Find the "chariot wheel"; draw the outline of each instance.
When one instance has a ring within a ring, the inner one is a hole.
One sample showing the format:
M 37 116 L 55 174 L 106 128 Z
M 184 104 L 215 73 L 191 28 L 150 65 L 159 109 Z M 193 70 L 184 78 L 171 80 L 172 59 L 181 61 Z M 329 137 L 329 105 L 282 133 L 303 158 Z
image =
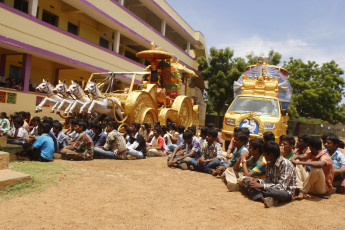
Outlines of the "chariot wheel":
M 179 125 L 182 125 L 186 127 L 191 127 L 189 126 L 193 125 L 193 106 L 190 99 L 186 96 L 178 96 L 175 100 L 173 106 L 173 108 L 177 110 L 178 121 Z
M 142 116 L 140 120 L 140 124 L 143 124 L 141 123 L 146 122 L 150 124 L 154 124 L 158 119 L 158 117 L 156 111 L 152 108 L 147 108 L 143 111 Z

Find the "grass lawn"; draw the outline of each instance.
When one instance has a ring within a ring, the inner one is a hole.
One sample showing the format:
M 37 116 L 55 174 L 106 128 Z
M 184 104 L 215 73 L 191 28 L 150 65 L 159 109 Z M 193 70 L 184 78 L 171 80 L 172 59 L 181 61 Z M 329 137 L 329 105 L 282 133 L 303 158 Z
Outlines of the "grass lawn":
M 0 200 L 7 199 L 32 193 L 44 191 L 48 186 L 57 184 L 57 180 L 61 172 L 70 169 L 69 165 L 66 165 L 59 162 L 47 162 L 25 161 L 10 161 L 10 170 L 21 172 L 32 175 L 32 181 L 15 184 L 4 188 L 0 190 Z M 20 147 L 6 147 L 1 150 L 11 153 L 13 153 L 22 148 Z

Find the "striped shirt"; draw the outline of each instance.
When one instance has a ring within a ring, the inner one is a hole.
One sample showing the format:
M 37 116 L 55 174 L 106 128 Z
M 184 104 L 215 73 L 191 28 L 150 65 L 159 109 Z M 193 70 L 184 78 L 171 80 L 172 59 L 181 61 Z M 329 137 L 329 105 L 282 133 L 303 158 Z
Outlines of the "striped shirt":
M 267 163 L 265 158 L 264 158 L 263 154 L 258 158 L 259 159 L 255 161 L 254 157 L 248 162 L 248 166 L 249 170 L 253 172 L 255 178 L 259 178 L 264 179 L 266 175 L 265 168 Z M 241 171 L 242 169 L 242 162 L 240 165 Z
M 274 189 L 272 188 L 277 189 L 284 190 L 288 192 L 293 196 L 296 188 L 296 174 L 294 165 L 288 160 L 281 156 L 280 156 L 273 165 L 273 163 L 268 163 L 266 166 L 266 177 L 264 181 L 263 180 L 264 188 L 265 190 Z
M 89 160 L 93 159 L 94 149 L 94 145 L 91 137 L 85 131 L 81 133 L 80 133 L 77 139 L 73 145 L 73 147 L 85 157 L 85 160 Z

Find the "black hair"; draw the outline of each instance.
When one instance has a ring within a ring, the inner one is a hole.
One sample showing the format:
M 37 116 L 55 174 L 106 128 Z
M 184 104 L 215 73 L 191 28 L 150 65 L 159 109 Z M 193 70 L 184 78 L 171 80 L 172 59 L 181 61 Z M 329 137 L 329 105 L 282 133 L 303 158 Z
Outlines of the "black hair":
M 179 133 L 183 133 L 185 129 L 186 128 L 182 125 L 179 125 L 177 128 Z
M 189 128 L 188 126 L 188 130 L 190 130 L 194 136 L 196 133 L 196 127 L 194 126 L 190 126 Z
M 167 127 L 165 125 L 161 125 L 162 133 L 165 134 L 167 133 Z
M 239 128 L 240 131 L 241 132 L 248 136 L 249 137 L 250 136 L 250 132 L 248 128 L 246 127 L 243 127 Z
M 342 149 L 344 149 L 345 145 L 345 144 L 341 139 L 338 144 L 338 147 Z
M 78 120 L 76 119 L 72 119 L 70 122 L 71 125 L 77 125 L 78 124 Z
M 140 128 L 141 127 L 139 123 L 135 122 L 133 122 L 132 125 L 138 132 Z
M 102 131 L 103 129 L 102 124 L 100 123 L 94 123 L 92 126 L 92 128 L 97 129 L 95 130 Z
M 23 126 L 24 122 L 25 121 L 21 118 L 15 118 L 14 123 L 19 124 L 17 125 Z
M 108 120 L 107 125 L 117 130 L 119 125 L 117 125 L 119 124 L 114 121 L 109 121 Z
M 323 141 L 326 141 L 328 137 L 329 136 L 334 134 L 331 133 L 326 133 L 322 135 L 321 138 Z
M 339 137 L 333 134 L 330 134 L 327 138 L 326 140 L 329 140 L 333 143 L 339 146 L 340 141 Z
M 235 129 L 234 127 L 234 134 L 240 132 L 241 130 L 241 128 L 240 127 L 236 127 Z
M 38 126 L 41 130 L 42 128 L 43 133 L 47 133 L 48 134 L 49 133 L 51 128 L 49 124 L 47 123 L 41 122 Z
M 218 137 L 218 133 L 217 130 L 213 129 L 208 129 L 207 127 L 207 135 L 212 136 L 210 137 L 217 138 Z
M 6 112 L 1 112 L 1 115 L 5 118 L 7 118 L 7 116 Z
M 203 129 L 202 127 L 200 133 L 206 136 L 209 132 L 208 133 L 209 129 L 207 127 L 203 127 Z
M 172 123 L 171 126 L 171 128 L 175 131 L 177 131 L 177 128 L 176 123 Z
M 152 127 L 151 126 L 148 122 L 143 122 L 142 125 L 146 128 L 144 129 L 148 129 Z
M 239 133 L 235 133 L 234 136 L 235 137 L 236 137 L 245 144 L 248 142 L 248 136 L 245 134 L 241 132 L 237 132 Z
M 155 127 L 154 125 L 154 130 L 157 130 L 155 131 L 161 135 L 162 131 L 162 129 L 160 125 L 156 125 Z
M 315 137 L 311 137 L 309 141 L 308 147 L 309 146 L 310 148 L 314 148 L 318 150 L 322 150 L 322 143 L 320 139 L 321 138 Z
M 157 120 L 154 124 L 154 126 L 160 126 L 160 122 L 158 121 Z
M 61 131 L 63 128 L 62 124 L 59 122 L 54 122 L 53 124 L 53 128 L 58 129 L 56 130 Z
M 301 140 L 307 144 L 308 144 L 311 138 L 309 135 L 302 135 L 298 136 L 298 139 Z
M 263 134 L 263 138 L 265 142 L 270 141 L 275 141 L 275 135 L 272 133 L 274 132 L 268 131 Z
M 170 127 L 171 129 L 172 122 L 167 122 L 166 127 L 169 128 Z
M 41 118 L 39 116 L 35 116 L 32 118 L 32 122 L 33 121 L 40 123 L 41 122 Z
M 80 121 L 77 123 L 79 124 L 77 125 L 82 127 L 82 131 L 85 131 L 87 127 L 87 123 L 84 121 Z
M 296 142 L 294 137 L 289 135 L 282 135 L 281 137 L 281 141 L 285 141 L 289 142 L 290 145 L 295 146 L 295 144 Z
M 193 135 L 191 131 L 190 130 L 186 130 L 183 134 L 182 138 L 183 136 L 183 139 L 188 139 L 193 137 Z
M 274 141 L 268 141 L 263 144 L 263 152 L 268 155 L 272 155 L 276 158 L 278 158 L 280 155 L 280 149 L 278 144 Z
M 254 150 L 259 149 L 259 154 L 261 155 L 263 152 L 263 147 L 264 141 L 260 139 L 253 139 L 249 141 L 250 145 Z

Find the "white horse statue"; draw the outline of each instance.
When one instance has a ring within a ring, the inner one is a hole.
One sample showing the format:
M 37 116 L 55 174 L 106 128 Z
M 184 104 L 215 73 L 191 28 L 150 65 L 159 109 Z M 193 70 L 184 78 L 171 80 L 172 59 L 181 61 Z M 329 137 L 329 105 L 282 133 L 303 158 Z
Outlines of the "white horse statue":
M 35 112 L 40 112 L 42 111 L 42 107 L 46 104 L 53 106 L 52 111 L 50 112 L 54 112 L 53 108 L 57 106 L 62 100 L 62 98 L 53 92 L 53 85 L 47 81 L 43 79 L 43 82 L 36 87 L 36 91 L 47 94 L 47 98 L 46 96 L 42 101 L 36 108 Z
M 89 81 L 84 89 L 85 93 L 89 94 L 89 92 L 92 96 L 92 101 L 87 104 L 86 102 L 82 108 L 81 107 L 80 113 L 84 111 L 85 111 L 86 107 L 90 104 L 87 113 L 90 114 L 93 112 L 96 112 L 101 114 L 105 114 L 109 116 L 113 116 L 113 111 L 110 107 L 109 109 L 108 106 L 112 107 L 112 103 L 110 100 L 116 101 L 116 103 L 120 106 L 121 106 L 121 102 L 118 98 L 114 97 L 110 97 L 108 98 L 103 95 L 100 91 L 95 81 Z M 117 105 L 115 109 L 118 118 L 121 120 L 123 119 L 123 114 L 122 116 L 121 110 Z
M 67 114 L 71 114 L 74 112 L 78 112 L 81 107 L 87 102 L 90 102 L 90 98 L 85 94 L 81 86 L 77 83 L 73 81 L 72 82 L 67 91 L 68 94 L 73 95 L 77 98 L 76 99 L 70 106 L 68 106 L 64 113 L 65 117 Z M 61 104 L 58 109 L 58 111 L 61 109 L 61 107 L 60 109 Z
M 67 94 L 68 87 L 66 83 L 65 84 L 65 79 L 64 81 L 60 81 L 59 79 L 59 82 L 52 91 L 56 94 L 60 94 L 63 96 L 63 100 L 58 104 L 55 105 L 52 109 L 53 113 L 57 107 L 58 106 L 59 106 L 57 111 L 55 112 L 60 113 L 60 110 L 58 109 L 65 109 L 69 106 L 75 102 L 74 98 Z

